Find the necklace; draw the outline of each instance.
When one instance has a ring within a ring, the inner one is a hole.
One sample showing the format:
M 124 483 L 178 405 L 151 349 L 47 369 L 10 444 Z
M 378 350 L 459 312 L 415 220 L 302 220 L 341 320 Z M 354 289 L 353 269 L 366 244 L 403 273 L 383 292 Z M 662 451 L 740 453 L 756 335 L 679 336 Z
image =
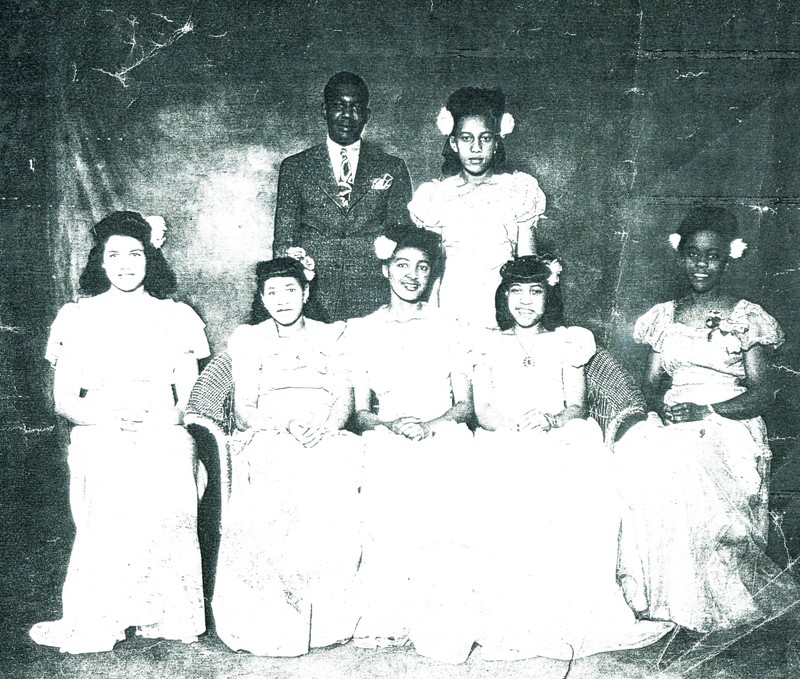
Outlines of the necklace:
M 516 332 L 513 333 L 523 352 L 524 356 L 522 362 L 522 366 L 525 368 L 531 368 L 535 366 L 536 362 L 532 355 L 526 348 L 519 337 Z M 547 331 L 540 331 L 537 335 Z

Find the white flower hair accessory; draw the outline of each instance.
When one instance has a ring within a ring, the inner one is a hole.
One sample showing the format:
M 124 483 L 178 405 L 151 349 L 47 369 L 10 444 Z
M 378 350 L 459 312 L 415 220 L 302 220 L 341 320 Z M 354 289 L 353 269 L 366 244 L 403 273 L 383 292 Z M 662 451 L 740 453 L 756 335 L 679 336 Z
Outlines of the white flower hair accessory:
M 439 112 L 436 123 L 438 128 L 442 135 L 448 136 L 453 133 L 454 124 L 454 120 L 451 112 L 446 107 L 442 107 Z
M 512 133 L 515 127 L 515 119 L 509 112 L 504 112 L 501 118 L 500 125 L 500 129 L 499 133 L 501 137 L 505 137 L 507 135 Z
M 392 240 L 385 235 L 381 235 L 375 239 L 374 246 L 374 251 L 379 260 L 387 260 L 391 258 L 394 253 L 397 246 L 397 242 Z
M 144 217 L 150 226 L 151 232 L 150 242 L 154 248 L 159 249 L 162 247 L 166 239 L 167 226 L 164 217 L 157 215 L 152 215 Z
M 735 259 L 739 259 L 747 248 L 747 243 L 740 238 L 737 238 L 730 242 L 730 249 L 729 254 L 730 258 Z
M 554 259 L 547 263 L 548 268 L 551 273 L 547 280 L 548 286 L 552 287 L 556 285 L 559 281 L 563 268 L 559 261 Z
M 316 264 L 314 259 L 307 254 L 303 247 L 291 247 L 286 250 L 286 256 L 294 259 L 300 262 L 303 267 L 306 280 L 310 282 L 314 279 Z
M 669 236 L 669 242 L 672 248 L 676 251 L 678 250 L 682 238 L 680 234 L 676 233 L 671 233 Z

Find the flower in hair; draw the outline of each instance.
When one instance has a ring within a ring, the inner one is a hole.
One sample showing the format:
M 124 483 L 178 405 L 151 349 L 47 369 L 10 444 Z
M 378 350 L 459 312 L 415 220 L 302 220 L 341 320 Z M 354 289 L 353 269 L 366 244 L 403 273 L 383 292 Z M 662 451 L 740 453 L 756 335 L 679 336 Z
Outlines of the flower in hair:
M 730 250 L 729 254 L 732 259 L 737 259 L 741 257 L 747 248 L 747 243 L 740 238 L 735 238 L 730 244 Z
M 309 282 L 314 279 L 316 264 L 314 259 L 308 255 L 303 247 L 291 247 L 286 250 L 287 256 L 296 260 L 303 266 L 305 279 Z
M 510 113 L 506 112 L 502 115 L 500 122 L 500 129 L 499 133 L 502 138 L 509 134 L 512 133 L 515 127 L 515 121 L 513 117 Z
M 439 112 L 436 123 L 439 130 L 443 135 L 448 135 L 452 134 L 454 126 L 454 119 L 452 114 L 446 107 L 442 107 Z
M 555 286 L 559 281 L 560 275 L 563 270 L 563 268 L 559 261 L 554 259 L 547 263 L 548 268 L 551 273 L 547 280 L 547 284 L 551 287 Z
M 166 239 L 166 234 L 167 228 L 165 220 L 162 216 L 156 215 L 151 215 L 144 218 L 151 227 L 151 234 L 150 241 L 153 247 L 160 250 Z
M 379 260 L 387 260 L 391 258 L 397 246 L 397 242 L 392 240 L 384 235 L 377 237 L 374 243 L 374 251 Z
M 680 245 L 681 239 L 681 235 L 677 233 L 673 233 L 669 235 L 669 242 L 672 248 L 677 251 Z

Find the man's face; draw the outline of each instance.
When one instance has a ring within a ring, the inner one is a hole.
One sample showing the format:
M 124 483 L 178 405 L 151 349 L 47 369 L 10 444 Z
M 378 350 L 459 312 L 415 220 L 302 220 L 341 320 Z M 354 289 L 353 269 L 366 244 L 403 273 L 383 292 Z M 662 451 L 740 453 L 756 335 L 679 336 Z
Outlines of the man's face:
M 325 101 L 323 108 L 329 135 L 332 141 L 342 146 L 347 146 L 359 140 L 363 130 L 369 118 L 370 111 L 365 100 L 355 85 L 343 83 L 336 86 L 333 91 L 332 96 Z

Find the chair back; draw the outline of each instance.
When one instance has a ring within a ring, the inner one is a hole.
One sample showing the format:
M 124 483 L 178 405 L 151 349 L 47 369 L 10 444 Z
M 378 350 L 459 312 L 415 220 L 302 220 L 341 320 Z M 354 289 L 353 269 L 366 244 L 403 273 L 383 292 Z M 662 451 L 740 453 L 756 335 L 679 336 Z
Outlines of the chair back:
M 227 435 L 233 431 L 233 410 L 232 403 L 233 387 L 232 364 L 230 356 L 226 351 L 212 359 L 199 376 L 192 390 L 186 411 L 187 415 L 194 415 L 210 419 Z
M 599 346 L 595 354 L 586 366 L 587 401 L 590 416 L 600 424 L 607 445 L 612 446 L 619 428 L 630 418 L 643 419 L 647 414 L 647 406 L 644 398 L 635 381 L 607 349 Z

